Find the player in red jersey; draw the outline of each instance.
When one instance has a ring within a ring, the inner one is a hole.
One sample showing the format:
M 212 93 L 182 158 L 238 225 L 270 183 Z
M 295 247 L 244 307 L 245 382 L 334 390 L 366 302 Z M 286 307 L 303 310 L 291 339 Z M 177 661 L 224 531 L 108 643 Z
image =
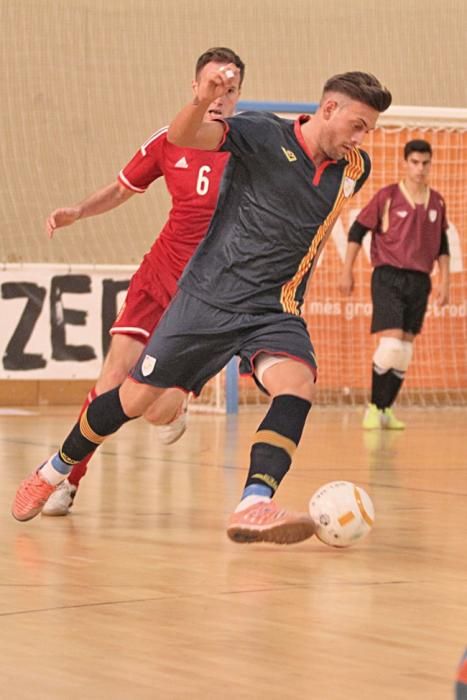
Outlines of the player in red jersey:
M 362 423 L 365 429 L 403 429 L 405 424 L 396 418 L 391 408 L 403 383 L 404 377 L 412 358 L 414 338 L 421 330 L 431 289 L 430 273 L 437 259 L 439 267 L 439 282 L 435 301 L 441 306 L 447 305 L 449 296 L 449 251 L 446 231 L 448 227 L 445 202 L 442 196 L 428 186 L 432 155 L 431 145 L 425 140 L 411 140 L 404 147 L 405 177 L 401 182 L 382 187 L 360 213 L 349 231 L 349 240 L 340 288 L 344 294 L 350 294 L 354 285 L 352 270 L 364 236 L 370 230 L 372 234 L 371 246 L 373 315 L 371 333 L 380 333 L 379 343 L 373 357 L 371 400 Z
M 110 331 L 112 338 L 99 378 L 84 402 L 80 415 L 95 397 L 121 384 L 138 359 L 144 346 L 176 291 L 177 282 L 187 263 L 206 231 L 216 205 L 220 181 L 229 154 L 180 148 L 166 141 L 167 126 L 158 130 L 145 142 L 127 165 L 121 170 L 116 181 L 92 194 L 76 206 L 57 209 L 50 214 L 46 222 L 47 233 L 51 239 L 56 229 L 72 224 L 79 219 L 107 212 L 127 201 L 136 193 L 144 193 L 154 180 L 163 176 L 172 198 L 172 206 L 167 222 L 131 280 L 125 301 Z M 217 47 L 204 52 L 196 62 L 193 90 L 196 95 L 199 80 L 205 72 L 233 62 L 239 69 L 238 77 L 227 93 L 212 102 L 205 115 L 205 121 L 232 116 L 239 98 L 244 74 L 244 62 L 229 48 Z M 186 424 L 184 392 L 177 389 L 168 389 L 163 399 L 145 413 L 145 419 L 158 426 L 159 438 L 165 444 L 171 444 L 183 434 Z M 80 480 L 86 472 L 89 457 L 75 465 L 68 477 L 49 499 L 42 512 L 46 515 L 66 515 L 73 502 Z

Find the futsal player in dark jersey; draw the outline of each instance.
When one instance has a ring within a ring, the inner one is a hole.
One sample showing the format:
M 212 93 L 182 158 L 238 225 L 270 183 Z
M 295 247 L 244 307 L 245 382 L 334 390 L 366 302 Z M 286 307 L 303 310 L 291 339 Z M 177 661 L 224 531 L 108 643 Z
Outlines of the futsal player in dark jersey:
M 228 151 L 231 155 L 221 183 L 218 204 L 207 233 L 181 279 L 180 288 L 147 345 L 131 375 L 119 388 L 95 398 L 58 451 L 19 486 L 12 512 L 18 520 L 28 520 L 41 511 L 43 501 L 76 461 L 90 452 L 128 420 L 142 415 L 167 387 L 177 386 L 195 394 L 235 355 L 239 356 L 241 372 L 252 374 L 259 386 L 271 396 L 271 403 L 252 443 L 248 475 L 241 501 L 229 521 L 227 533 L 236 542 L 264 541 L 290 544 L 312 536 L 316 527 L 308 515 L 290 512 L 276 505 L 273 496 L 288 470 L 310 410 L 317 367 L 315 353 L 300 311 L 308 278 L 343 206 L 367 179 L 370 169 L 369 157 L 359 147 L 368 131 L 374 128 L 379 113 L 388 107 L 392 97 L 373 75 L 351 72 L 335 76 L 326 82 L 319 108 L 313 117 L 303 116 L 294 122 L 266 113 L 244 113 L 230 119 L 202 123 L 206 106 L 228 89 L 239 70 L 231 64 L 204 76 L 195 99 L 179 113 L 169 128 L 168 140 L 181 147 Z
M 394 414 L 392 406 L 397 396 L 412 358 L 414 338 L 421 330 L 431 289 L 430 274 L 437 259 L 440 273 L 436 301 L 440 306 L 447 305 L 449 293 L 449 256 L 446 207 L 443 197 L 428 186 L 432 155 L 431 145 L 425 140 L 411 140 L 404 147 L 405 175 L 401 182 L 383 187 L 363 209 L 350 229 L 344 269 L 340 286 L 343 294 L 350 294 L 354 285 L 352 269 L 364 236 L 368 231 L 372 231 L 371 248 L 371 260 L 373 267 L 371 290 L 373 305 L 371 333 L 379 333 L 379 342 L 373 358 L 371 400 L 363 420 L 363 429 L 402 429 L 406 426 Z

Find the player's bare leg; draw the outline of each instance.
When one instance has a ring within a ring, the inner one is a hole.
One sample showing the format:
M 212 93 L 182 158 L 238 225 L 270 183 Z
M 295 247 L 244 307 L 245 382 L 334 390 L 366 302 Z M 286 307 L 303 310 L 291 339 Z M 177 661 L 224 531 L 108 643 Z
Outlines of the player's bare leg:
M 176 441 L 184 434 L 187 424 L 188 395 L 180 389 L 173 388 L 165 390 L 163 395 L 144 413 L 144 419 L 152 424 L 156 427 L 157 435 L 159 442 L 166 445 L 170 445 Z

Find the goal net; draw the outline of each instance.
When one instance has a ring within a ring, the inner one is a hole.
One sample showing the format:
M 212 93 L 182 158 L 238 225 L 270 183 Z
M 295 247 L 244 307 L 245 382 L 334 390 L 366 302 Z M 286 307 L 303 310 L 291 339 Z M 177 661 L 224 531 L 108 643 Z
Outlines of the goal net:
M 118 118 L 107 136 L 108 142 L 96 149 L 92 143 L 80 160 L 67 128 L 51 136 L 49 150 L 42 139 L 31 139 L 31 147 L 44 149 L 31 156 L 30 163 L 43 165 L 45 172 L 23 167 L 23 160 L 16 155 L 17 138 L 6 139 L 8 177 L 5 181 L 4 222 L 0 244 L 2 267 L 1 299 L 4 324 L 1 379 L 85 379 L 90 382 L 97 377 L 108 343 L 108 328 L 124 295 L 127 282 L 165 220 L 170 202 L 162 182 L 145 195 L 132 198 L 127 205 L 105 215 L 83 220 L 48 241 L 42 231 L 43 218 L 49 207 L 71 204 L 110 180 L 132 155 L 127 144 L 115 155 L 110 143 L 120 143 Z M 368 400 L 375 340 L 369 333 L 371 309 L 370 288 L 369 235 L 355 266 L 356 288 L 351 298 L 342 298 L 338 291 L 349 226 L 360 209 L 379 188 L 400 178 L 403 146 L 410 139 L 421 137 L 431 142 L 434 153 L 430 184 L 442 193 L 447 203 L 451 257 L 451 289 L 449 305 L 441 310 L 431 302 L 422 334 L 416 339 L 414 356 L 399 402 L 412 405 L 463 404 L 467 396 L 466 318 L 467 212 L 467 110 L 392 107 L 380 119 L 378 128 L 368 136 L 365 146 L 372 158 L 372 174 L 362 191 L 350 203 L 335 226 L 307 290 L 304 313 L 320 364 L 316 400 L 321 405 L 357 404 Z M 266 401 L 250 378 L 239 378 L 236 360 L 207 385 L 191 410 L 232 411 Z M 293 119 L 300 112 L 313 112 L 313 104 L 242 103 L 241 109 L 266 109 Z M 66 161 L 54 165 L 55 154 L 66 154 Z M 68 158 L 82 164 L 77 169 L 69 167 Z M 18 122 L 18 133 L 26 133 L 26 124 Z M 77 361 L 67 362 L 70 351 Z M 107 151 L 113 156 L 102 164 Z M 32 303 L 36 313 L 27 315 Z
M 354 269 L 356 287 L 351 297 L 345 298 L 339 295 L 338 284 L 344 258 L 348 228 L 359 211 L 378 189 L 401 178 L 403 145 L 411 139 L 422 138 L 430 142 L 433 149 L 433 163 L 429 184 L 445 197 L 450 226 L 448 233 L 451 256 L 451 283 L 449 304 L 442 309 L 436 306 L 431 298 L 422 333 L 416 340 L 414 357 L 398 402 L 403 405 L 423 405 L 464 404 L 467 396 L 467 333 L 466 326 L 467 302 L 467 110 L 393 107 L 380 118 L 378 128 L 368 136 L 364 146 L 372 159 L 372 174 L 362 191 L 353 199 L 336 224 L 308 287 L 303 311 L 318 358 L 319 368 L 316 404 L 356 404 L 368 401 L 371 378 L 371 366 L 376 340 L 369 332 L 371 314 L 369 245 L 371 236 L 367 235 Z M 226 387 L 232 386 L 232 378 L 225 371 L 206 387 L 197 405 L 207 404 L 223 411 L 230 396 Z M 297 113 L 311 111 L 310 106 L 268 103 L 243 103 L 243 109 L 267 109 L 294 119 Z M 239 408 L 264 401 L 251 379 L 238 379 L 238 402 Z M 436 266 L 433 275 L 433 288 L 438 283 Z M 235 372 L 235 366 L 230 366 L 229 373 Z

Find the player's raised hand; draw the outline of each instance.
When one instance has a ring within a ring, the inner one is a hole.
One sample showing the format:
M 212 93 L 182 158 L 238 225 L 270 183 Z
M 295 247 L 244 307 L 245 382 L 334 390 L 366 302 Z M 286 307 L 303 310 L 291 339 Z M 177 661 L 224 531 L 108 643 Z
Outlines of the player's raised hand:
M 54 210 L 47 218 L 45 227 L 48 237 L 52 238 L 56 229 L 59 228 L 71 225 L 80 218 L 80 210 L 76 207 L 69 207 L 67 208 L 62 208 Z
M 234 83 L 235 78 L 239 74 L 239 70 L 235 64 L 231 63 L 209 72 L 203 76 L 198 84 L 197 93 L 197 99 L 201 102 L 212 102 L 216 99 L 226 94 L 229 89 Z
M 193 100 L 189 103 L 175 116 L 170 125 L 167 134 L 167 141 L 181 147 L 187 147 L 205 150 L 212 150 L 218 147 L 224 134 L 224 128 L 221 123 L 215 120 L 204 121 L 207 108 L 219 98 L 223 97 L 236 84 L 237 90 L 239 85 L 239 70 L 232 62 L 214 69 L 203 69 L 197 81 L 193 83 L 195 94 Z

